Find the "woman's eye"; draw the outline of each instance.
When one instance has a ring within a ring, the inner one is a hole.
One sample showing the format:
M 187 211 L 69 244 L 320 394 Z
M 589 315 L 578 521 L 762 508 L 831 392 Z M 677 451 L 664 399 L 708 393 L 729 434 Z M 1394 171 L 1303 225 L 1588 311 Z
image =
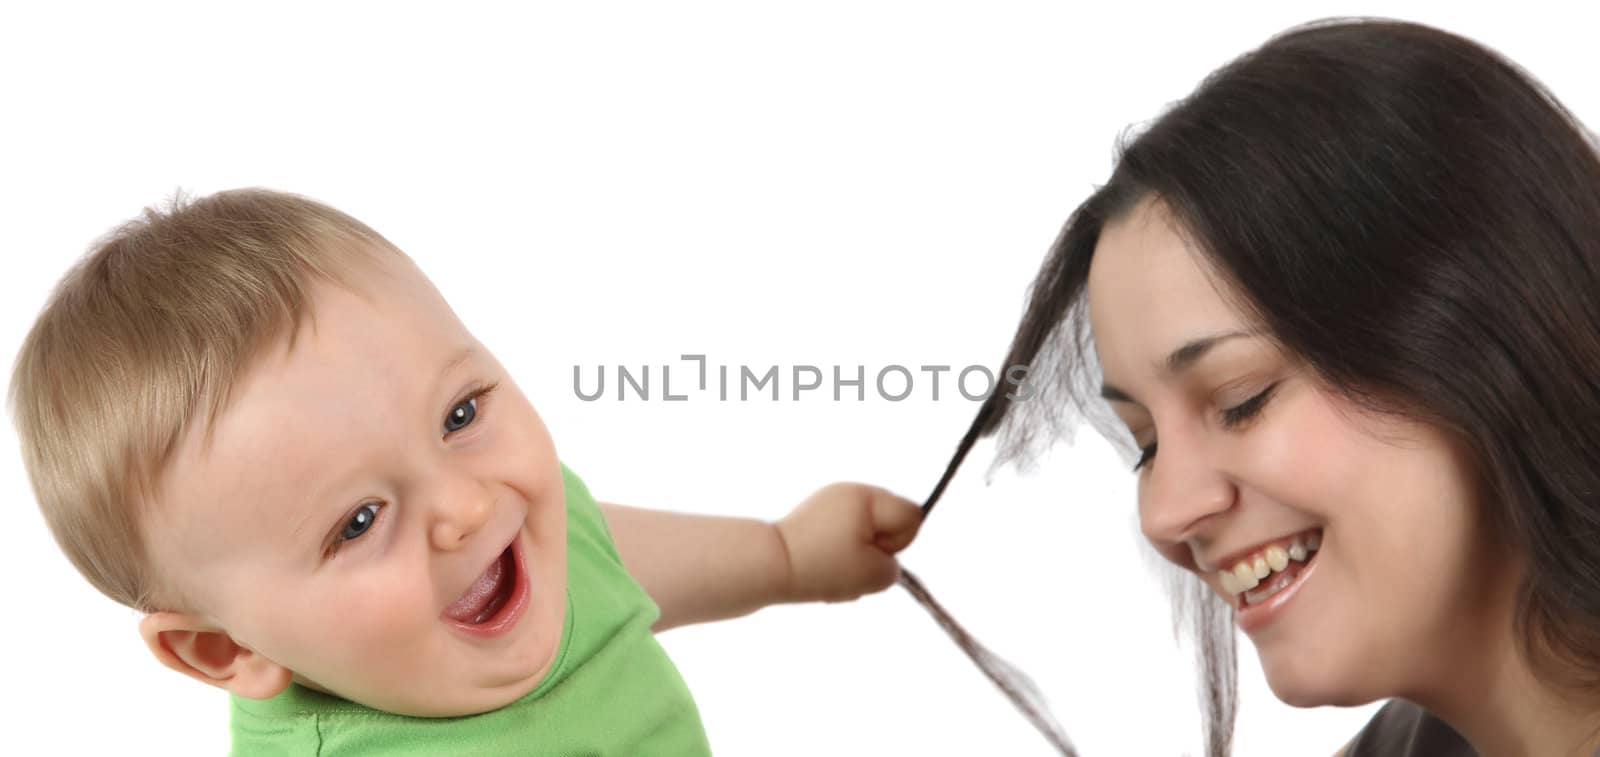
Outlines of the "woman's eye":
M 444 429 L 447 434 L 461 429 L 471 424 L 476 415 L 476 408 L 477 402 L 476 397 L 471 397 L 456 405 L 450 412 L 445 420 Z
M 1133 471 L 1137 472 L 1144 468 L 1155 456 L 1157 447 L 1157 443 L 1153 442 L 1140 448 L 1141 455 L 1137 462 L 1133 467 Z
M 1238 427 L 1256 416 L 1268 402 L 1279 386 L 1279 382 L 1274 382 L 1255 396 L 1234 407 L 1226 409 L 1222 412 L 1222 422 L 1224 427 L 1230 429 Z
M 373 502 L 361 506 L 348 520 L 341 531 L 335 545 L 358 538 L 368 531 L 374 522 L 381 507 L 380 503 Z
M 1275 382 L 1251 398 L 1235 406 L 1222 411 L 1222 423 L 1225 428 L 1234 429 L 1256 417 L 1272 397 L 1280 384 Z M 1140 447 L 1140 457 L 1132 469 L 1136 472 L 1141 471 L 1153 460 L 1157 452 L 1157 443 L 1153 441 L 1148 445 Z

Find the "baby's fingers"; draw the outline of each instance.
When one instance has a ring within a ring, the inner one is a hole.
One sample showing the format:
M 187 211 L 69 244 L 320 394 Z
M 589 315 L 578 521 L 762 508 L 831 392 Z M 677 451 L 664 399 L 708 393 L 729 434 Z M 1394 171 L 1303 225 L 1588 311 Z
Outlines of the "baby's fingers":
M 875 528 L 875 544 L 890 554 L 898 553 L 912 543 L 920 527 L 922 520 L 921 509 L 916 503 L 880 489 L 871 499 L 870 505 Z

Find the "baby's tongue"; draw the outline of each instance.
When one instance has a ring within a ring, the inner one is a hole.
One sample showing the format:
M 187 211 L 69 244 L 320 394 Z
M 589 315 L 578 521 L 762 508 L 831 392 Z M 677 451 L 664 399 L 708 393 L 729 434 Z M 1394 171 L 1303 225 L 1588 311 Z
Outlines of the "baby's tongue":
M 504 573 L 504 559 L 497 559 L 460 598 L 445 609 L 444 615 L 454 620 L 470 624 L 492 601 Z

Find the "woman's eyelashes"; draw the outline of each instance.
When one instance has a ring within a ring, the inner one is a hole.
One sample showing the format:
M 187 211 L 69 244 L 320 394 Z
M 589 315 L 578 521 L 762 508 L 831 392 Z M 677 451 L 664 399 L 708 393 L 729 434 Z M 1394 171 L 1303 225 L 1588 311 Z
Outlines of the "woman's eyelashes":
M 1224 409 L 1221 413 L 1221 423 L 1225 429 L 1236 430 L 1256 417 L 1270 400 L 1280 385 L 1280 382 L 1274 382 L 1248 400 L 1229 408 Z M 1153 442 L 1140 448 L 1140 456 L 1133 468 L 1135 472 L 1139 471 L 1151 462 L 1157 452 L 1157 442 Z
M 1280 383 L 1274 382 L 1251 398 L 1237 405 L 1222 412 L 1222 422 L 1225 429 L 1236 429 L 1255 417 L 1272 397 Z
M 1148 464 L 1155 454 L 1157 446 L 1155 442 L 1140 447 L 1140 456 L 1133 469 L 1136 473 Z

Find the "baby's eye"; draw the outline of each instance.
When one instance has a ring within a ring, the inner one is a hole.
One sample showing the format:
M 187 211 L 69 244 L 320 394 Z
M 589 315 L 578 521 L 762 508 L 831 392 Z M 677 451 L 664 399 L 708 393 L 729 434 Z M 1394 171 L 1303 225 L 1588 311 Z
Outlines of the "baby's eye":
M 476 415 L 477 397 L 472 396 L 458 404 L 452 409 L 445 420 L 444 427 L 447 434 L 461 429 L 471 424 Z
M 472 424 L 477 416 L 479 399 L 491 392 L 499 383 L 495 382 L 487 385 L 482 385 L 472 391 L 463 399 L 450 409 L 444 420 L 444 433 L 445 437 Z
M 381 507 L 380 503 L 373 502 L 364 505 L 351 515 L 339 535 L 339 542 L 354 540 L 364 534 L 371 526 L 375 522 L 378 511 Z

